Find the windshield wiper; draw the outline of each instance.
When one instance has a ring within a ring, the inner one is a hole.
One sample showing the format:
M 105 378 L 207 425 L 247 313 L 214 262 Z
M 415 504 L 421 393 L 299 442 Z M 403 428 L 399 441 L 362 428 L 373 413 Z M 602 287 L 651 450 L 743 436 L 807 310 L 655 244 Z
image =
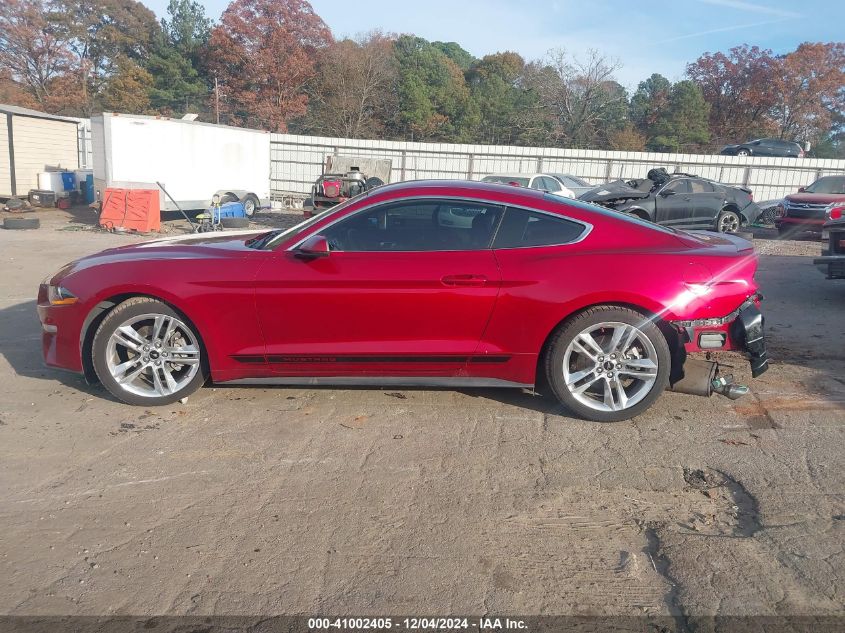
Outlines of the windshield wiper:
M 286 229 L 274 229 L 252 239 L 248 241 L 244 244 L 248 247 L 256 249 L 261 249 L 270 241 Z

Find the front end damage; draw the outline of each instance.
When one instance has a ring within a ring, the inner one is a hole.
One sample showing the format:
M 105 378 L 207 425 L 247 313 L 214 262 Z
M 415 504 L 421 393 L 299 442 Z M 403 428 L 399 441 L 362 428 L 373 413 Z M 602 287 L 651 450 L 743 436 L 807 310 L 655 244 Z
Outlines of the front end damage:
M 708 397 L 716 393 L 735 400 L 748 392 L 748 387 L 737 383 L 732 374 L 724 373 L 718 362 L 710 360 L 710 353 L 716 351 L 739 351 L 745 353 L 750 363 L 752 377 L 756 378 L 768 370 L 768 359 L 764 331 L 764 318 L 760 310 L 761 295 L 755 294 L 750 297 L 738 308 L 724 317 L 686 321 L 673 321 L 669 324 L 676 330 L 680 344 L 670 387 L 672 391 Z M 687 353 L 707 352 L 707 359 L 687 358 Z

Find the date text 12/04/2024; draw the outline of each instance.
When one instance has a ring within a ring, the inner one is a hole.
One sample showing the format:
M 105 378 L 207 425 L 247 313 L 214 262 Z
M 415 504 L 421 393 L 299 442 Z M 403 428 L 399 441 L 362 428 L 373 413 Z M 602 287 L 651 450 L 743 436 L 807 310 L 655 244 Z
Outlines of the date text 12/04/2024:
M 357 617 L 347 618 L 339 617 L 337 618 L 310 618 L 308 622 L 308 628 L 312 630 L 330 630 L 334 629 L 349 630 L 389 630 L 394 628 L 408 630 L 466 630 L 470 629 L 487 630 L 526 630 L 526 622 L 520 619 L 489 617 L 483 617 L 475 619 L 465 618 L 427 618 L 405 617 L 400 619 L 386 618 L 371 618 Z

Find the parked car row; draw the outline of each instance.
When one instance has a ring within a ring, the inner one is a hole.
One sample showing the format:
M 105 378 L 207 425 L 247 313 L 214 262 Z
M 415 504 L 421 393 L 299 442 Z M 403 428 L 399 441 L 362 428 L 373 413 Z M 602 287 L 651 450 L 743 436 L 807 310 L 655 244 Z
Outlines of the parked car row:
M 730 186 L 694 175 L 682 173 L 668 174 L 664 168 L 651 169 L 645 179 L 620 180 L 596 186 L 569 174 L 496 174 L 483 177 L 484 182 L 501 183 L 543 190 L 553 194 L 593 203 L 649 221 L 676 228 L 714 230 L 725 233 L 735 233 L 758 219 L 762 210 L 754 203 L 751 189 Z

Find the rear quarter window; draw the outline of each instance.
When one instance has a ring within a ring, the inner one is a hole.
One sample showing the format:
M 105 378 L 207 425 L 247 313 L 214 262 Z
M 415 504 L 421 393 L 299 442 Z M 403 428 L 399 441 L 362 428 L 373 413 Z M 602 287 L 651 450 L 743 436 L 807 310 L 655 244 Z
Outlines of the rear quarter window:
M 578 240 L 586 232 L 587 227 L 581 223 L 561 217 L 545 213 L 512 207 L 508 207 L 493 243 L 493 248 L 498 249 L 545 246 L 568 244 Z

